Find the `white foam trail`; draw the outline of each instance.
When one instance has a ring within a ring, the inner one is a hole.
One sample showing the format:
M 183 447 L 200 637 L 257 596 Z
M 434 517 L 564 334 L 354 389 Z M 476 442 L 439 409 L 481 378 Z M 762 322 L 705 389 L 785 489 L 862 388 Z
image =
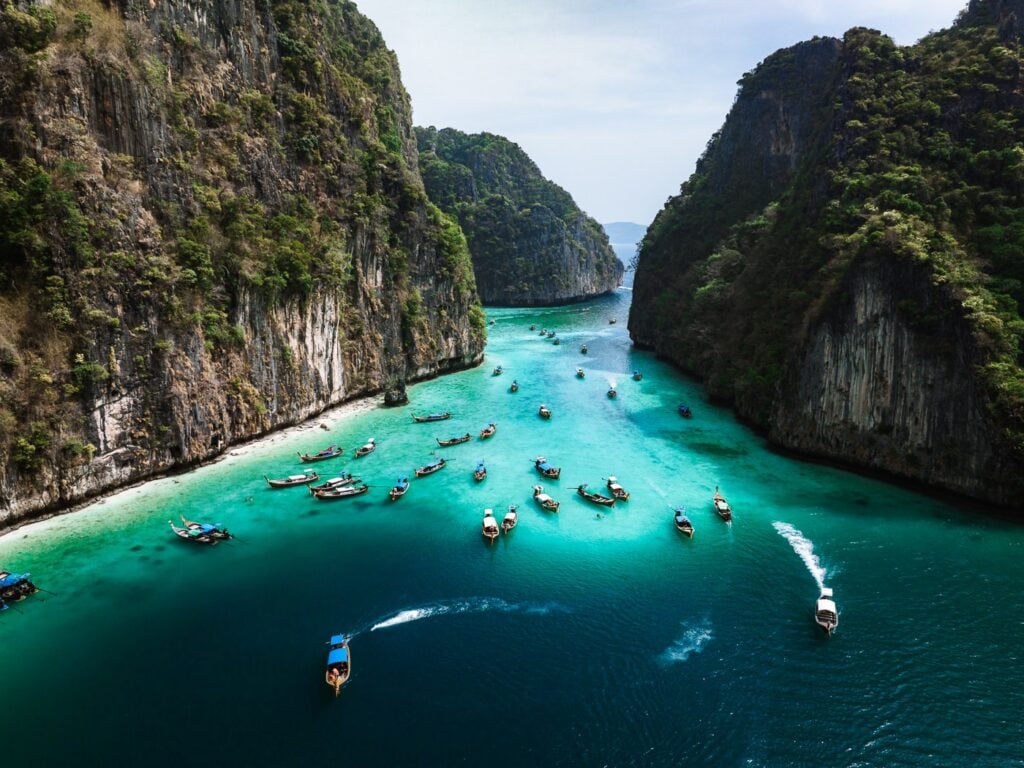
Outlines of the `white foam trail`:
M 826 569 L 822 567 L 818 558 L 813 551 L 813 543 L 808 539 L 797 529 L 788 523 L 775 521 L 773 526 L 779 534 L 788 540 L 794 550 L 801 558 L 816 581 L 820 590 L 825 586 Z
M 565 610 L 555 603 L 543 604 L 513 604 L 499 598 L 473 598 L 445 604 L 439 604 L 404 610 L 371 626 L 369 631 L 374 631 L 437 616 L 451 614 L 477 613 L 494 610 L 507 613 L 520 612 L 529 614 L 544 615 L 556 610 Z
M 681 637 L 675 640 L 672 645 L 661 654 L 660 658 L 663 663 L 670 664 L 685 662 L 693 653 L 700 653 L 703 649 L 713 638 L 713 629 L 710 620 L 704 619 L 699 623 L 692 625 L 683 622 L 684 631 Z

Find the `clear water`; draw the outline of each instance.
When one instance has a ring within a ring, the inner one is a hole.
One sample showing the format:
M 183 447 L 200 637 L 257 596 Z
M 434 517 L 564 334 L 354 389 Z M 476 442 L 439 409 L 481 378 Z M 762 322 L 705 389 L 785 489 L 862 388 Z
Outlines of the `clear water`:
M 1024 741 L 1024 532 L 1020 527 L 870 479 L 781 457 L 724 411 L 705 404 L 700 387 L 629 344 L 625 327 L 629 290 L 585 305 L 562 309 L 493 311 L 487 362 L 480 368 L 411 388 L 412 409 L 369 409 L 265 441 L 218 464 L 141 487 L 81 511 L 0 538 L 0 564 L 31 572 L 46 590 L 0 616 L 1 765 L 315 765 L 662 766 L 691 765 L 1020 766 Z M 327 461 L 322 470 L 356 469 L 374 488 L 365 497 L 318 503 L 301 488 L 270 491 L 261 478 L 297 471 L 295 454 L 338 441 L 350 451 L 373 436 L 380 448 L 364 459 Z M 494 419 L 496 437 L 436 451 L 453 460 L 446 470 L 421 480 L 396 504 L 385 499 L 394 478 L 430 461 L 435 439 L 478 431 Z M 176 540 L 165 522 L 181 513 L 226 524 L 239 540 L 207 549 Z M 336 700 L 321 678 L 329 634 L 352 632 L 353 677 Z M 614 473 L 633 498 L 607 511 L 588 505 L 571 490 L 581 482 L 599 486 Z M 826 640 L 811 618 L 819 580 L 834 588 L 841 613 L 837 634 Z M 520 504 L 520 526 L 491 546 L 479 535 L 483 508 L 502 513 L 509 503 Z M 718 484 L 731 502 L 736 520 L 727 526 L 712 512 L 711 495 Z M 697 533 L 688 541 L 673 527 L 671 505 L 686 504 Z M 538 481 L 563 504 L 558 515 L 538 510 L 530 495 Z M 531 463 L 541 453 L 563 469 L 561 481 L 539 480 Z M 448 423 L 414 424 L 408 415 L 444 409 L 455 413 Z M 527 330 L 530 322 L 559 331 L 561 347 Z M 477 485 L 471 471 L 483 457 L 490 476 Z M 677 417 L 679 401 L 693 405 L 693 420 Z M 535 415 L 541 401 L 555 412 L 549 423 Z M 604 393 L 613 380 L 621 393 L 613 402 Z

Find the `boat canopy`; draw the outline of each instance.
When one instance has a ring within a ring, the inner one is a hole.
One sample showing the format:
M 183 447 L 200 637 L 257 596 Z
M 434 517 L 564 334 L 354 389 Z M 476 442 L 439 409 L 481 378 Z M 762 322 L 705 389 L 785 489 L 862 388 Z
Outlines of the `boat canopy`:
M 214 524 L 204 523 L 200 524 L 198 529 L 188 529 L 196 535 L 202 535 L 214 532 L 218 530 L 218 526 Z
M 291 475 L 286 479 L 293 481 L 308 479 L 309 475 L 305 474 L 300 474 L 298 475 Z
M 535 497 L 541 502 L 545 502 L 552 501 L 552 497 L 545 493 L 541 493 Z
M 345 644 L 347 638 L 342 633 L 337 635 L 331 636 L 330 641 L 330 646 L 337 646 Z
M 833 589 L 826 587 L 822 587 L 820 598 L 833 598 Z
M 545 461 L 537 465 L 539 469 L 544 470 L 549 470 L 554 468 L 552 465 Z
M 831 600 L 822 598 L 817 601 L 817 612 L 820 613 L 824 611 L 829 612 L 835 615 L 837 611 L 835 603 Z
M 343 648 L 337 648 L 330 651 L 327 661 L 328 665 L 332 665 L 342 663 L 349 663 L 349 656 L 348 647 Z
M 15 586 L 28 578 L 30 574 L 15 574 L 11 573 L 0 578 L 0 588 Z

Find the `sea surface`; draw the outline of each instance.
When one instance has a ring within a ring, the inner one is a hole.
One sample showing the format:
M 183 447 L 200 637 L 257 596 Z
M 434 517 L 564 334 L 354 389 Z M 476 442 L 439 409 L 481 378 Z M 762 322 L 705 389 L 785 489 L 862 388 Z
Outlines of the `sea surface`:
M 203 469 L 154 482 L 0 538 L 0 566 L 32 572 L 41 592 L 0 615 L 0 763 L 6 768 L 53 766 L 740 766 L 1007 766 L 1024 764 L 1024 529 L 1012 522 L 857 475 L 780 456 L 725 410 L 707 404 L 701 386 L 630 345 L 625 327 L 630 290 L 584 304 L 540 310 L 493 310 L 485 365 L 410 388 L 411 407 L 328 414 L 300 430 L 275 435 Z M 332 502 L 315 501 L 303 487 L 271 491 L 262 478 L 299 472 L 296 451 L 316 451 L 333 441 L 345 446 L 345 456 L 317 466 L 329 476 L 349 468 L 373 486 L 366 496 Z M 338 631 L 350 634 L 354 674 L 337 699 L 322 680 L 327 638 Z M 182 515 L 225 524 L 238 538 L 208 549 L 177 540 L 166 523 Z M 611 474 L 633 495 L 610 510 L 590 505 L 574 493 L 580 483 L 600 489 Z M 479 533 L 484 508 L 502 515 L 510 503 L 520 507 L 519 527 L 490 545 Z M 841 616 L 831 640 L 811 620 L 820 584 L 834 588 Z M 438 454 L 452 460 L 441 473 L 413 481 L 406 497 L 389 503 L 387 488 Z M 498 425 L 494 438 L 438 450 L 435 439 L 477 432 L 492 420 Z M 672 526 L 674 505 L 685 505 L 697 529 L 690 541 Z M 714 515 L 710 498 L 718 485 L 736 514 L 731 526 Z M 536 483 L 562 503 L 558 514 L 541 511 L 531 497 Z M 532 463 L 539 454 L 563 468 L 561 480 L 541 480 Z M 451 410 L 451 421 L 416 425 L 409 414 Z M 378 451 L 355 461 L 351 451 L 373 436 Z M 471 471 L 482 458 L 490 475 L 476 484 Z M 557 330 L 560 346 L 537 334 L 541 327 Z M 693 407 L 692 420 L 677 416 L 680 401 Z M 554 411 L 550 422 L 537 418 L 541 402 Z

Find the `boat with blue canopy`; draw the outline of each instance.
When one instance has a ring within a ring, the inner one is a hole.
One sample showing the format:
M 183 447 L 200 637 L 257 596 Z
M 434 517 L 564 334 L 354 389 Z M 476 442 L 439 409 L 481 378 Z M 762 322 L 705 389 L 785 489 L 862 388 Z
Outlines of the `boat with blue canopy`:
M 177 527 L 172 521 L 168 521 L 169 525 L 177 536 L 185 540 L 203 544 L 213 545 L 221 541 L 233 538 L 226 528 L 218 523 L 202 523 L 186 519 L 182 514 L 181 519 L 184 527 Z
M 487 470 L 485 464 L 483 460 L 478 462 L 474 471 L 474 478 L 477 482 L 481 481 L 485 479 L 487 475 Z
M 396 484 L 389 490 L 389 497 L 391 501 L 395 501 L 406 493 L 409 487 L 409 482 L 408 478 L 403 476 L 397 480 Z
M 678 507 L 674 509 L 674 524 L 679 531 L 692 538 L 694 533 L 694 527 L 686 514 L 685 507 Z
M 38 591 L 37 587 L 31 582 L 29 573 L 17 574 L 0 569 L 0 611 L 5 610 L 9 603 L 17 602 Z
M 545 457 L 539 456 L 535 461 L 535 466 L 542 476 L 549 478 L 556 479 L 560 477 L 560 468 L 550 464 Z
M 334 691 L 336 697 L 340 694 L 340 688 L 350 679 L 351 669 L 351 656 L 347 638 L 343 635 L 333 635 L 329 642 L 330 648 L 327 659 L 325 677 L 327 683 Z

